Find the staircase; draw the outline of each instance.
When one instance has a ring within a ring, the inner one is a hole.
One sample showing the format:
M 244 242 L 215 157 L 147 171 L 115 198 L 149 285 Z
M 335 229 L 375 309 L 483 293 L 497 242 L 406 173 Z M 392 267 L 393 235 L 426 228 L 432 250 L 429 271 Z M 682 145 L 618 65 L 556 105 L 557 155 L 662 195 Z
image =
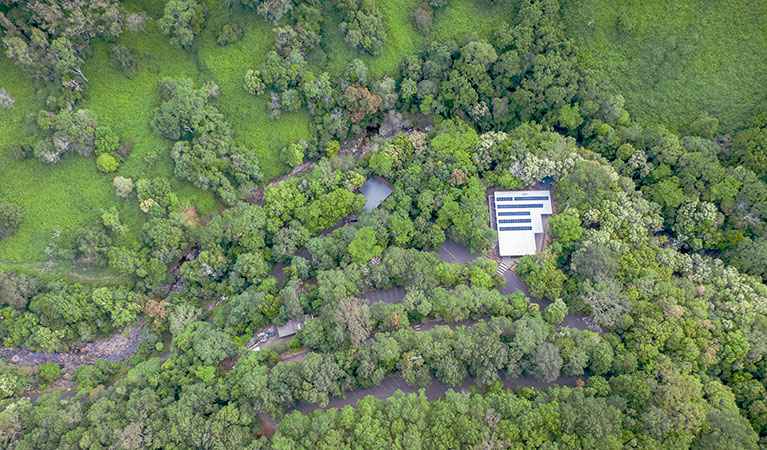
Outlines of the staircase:
M 500 262 L 498 265 L 497 273 L 502 276 L 503 276 L 506 271 L 510 269 L 511 268 L 504 263 L 505 262 Z

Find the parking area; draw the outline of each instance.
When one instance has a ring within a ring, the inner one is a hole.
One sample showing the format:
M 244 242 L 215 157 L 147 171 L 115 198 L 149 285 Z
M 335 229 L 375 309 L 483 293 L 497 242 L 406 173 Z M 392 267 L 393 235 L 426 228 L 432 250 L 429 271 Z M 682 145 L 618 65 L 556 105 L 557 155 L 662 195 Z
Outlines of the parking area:
M 289 342 L 292 338 L 292 336 L 281 338 L 277 337 L 277 328 L 275 325 L 271 325 L 257 330 L 252 339 L 246 346 L 247 349 L 254 350 L 258 347 L 260 349 L 284 342 Z
M 376 289 L 369 291 L 361 295 L 360 297 L 366 300 L 369 305 L 379 301 L 390 304 L 396 304 L 402 302 L 406 295 L 405 289 L 401 287 L 395 287 L 393 288 L 384 290 Z
M 480 256 L 474 254 L 467 248 L 448 239 L 443 244 L 442 248 L 437 252 L 443 261 L 447 262 L 464 264 L 470 261 L 473 261 Z
M 513 269 L 509 269 L 504 272 L 503 276 L 505 279 L 505 283 L 504 287 L 500 289 L 501 294 L 508 295 L 514 292 L 519 291 L 523 291 L 526 296 L 530 297 L 529 289 L 527 286 L 514 271 Z

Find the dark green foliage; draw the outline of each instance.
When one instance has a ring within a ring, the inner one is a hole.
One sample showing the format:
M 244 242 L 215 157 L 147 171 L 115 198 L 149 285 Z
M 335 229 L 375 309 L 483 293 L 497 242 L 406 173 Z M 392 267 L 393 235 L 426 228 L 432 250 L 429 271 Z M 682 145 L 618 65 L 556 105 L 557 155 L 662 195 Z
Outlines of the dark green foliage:
M 14 232 L 24 221 L 24 211 L 20 206 L 13 203 L 7 202 L 0 199 L 0 239 L 4 238 Z
M 216 107 L 208 103 L 209 93 L 205 88 L 196 89 L 190 79 L 167 80 L 160 86 L 166 100 L 155 113 L 154 122 L 159 132 L 169 139 L 176 141 L 170 154 L 175 164 L 175 173 L 179 178 L 189 180 L 199 188 L 213 190 L 228 204 L 233 205 L 238 197 L 244 198 L 251 194 L 263 178 L 259 165 L 254 153 L 238 146 L 233 141 L 231 126 L 225 120 Z
M 340 25 L 341 30 L 345 35 L 344 39 L 348 46 L 359 50 L 368 53 L 373 56 L 380 56 L 383 50 L 383 45 L 386 35 L 383 21 L 383 17 L 376 7 L 375 2 L 368 0 L 337 0 L 336 7 L 340 10 L 343 20 Z
M 242 36 L 242 29 L 236 24 L 225 24 L 221 29 L 218 35 L 216 42 L 220 45 L 224 46 L 238 41 Z
M 115 44 L 110 51 L 110 57 L 114 66 L 124 74 L 128 78 L 132 78 L 135 76 L 137 69 L 137 56 L 135 50 L 122 44 Z
M 175 47 L 190 50 L 195 35 L 199 33 L 204 22 L 203 9 L 195 0 L 168 0 L 165 6 L 163 16 L 157 22 L 158 26 L 163 33 L 169 36 L 169 42 Z
M 755 239 L 747 238 L 742 240 L 731 250 L 727 254 L 732 264 L 741 271 L 767 279 L 767 237 L 760 237 Z
M 434 11 L 431 5 L 425 2 L 416 7 L 412 14 L 413 25 L 421 34 L 426 35 L 430 33 L 433 20 Z
M 23 311 L 26 307 L 29 300 L 37 294 L 42 286 L 42 281 L 34 277 L 4 271 L 0 273 L 0 300 L 2 304 L 10 306 L 18 310 Z
M 83 392 L 75 399 L 40 398 L 33 404 L 19 395 L 58 378 L 58 364 L 37 369 L 0 365 L 0 446 L 12 448 L 590 448 L 755 448 L 767 427 L 764 381 L 767 287 L 711 256 L 722 257 L 741 270 L 764 277 L 765 185 L 751 169 L 723 167 L 720 159 L 736 164 L 760 146 L 751 127 L 732 145 L 716 134 L 717 120 L 704 115 L 689 125 L 690 137 L 632 123 L 621 98 L 579 65 L 574 45 L 561 32 L 556 1 L 526 1 L 488 41 L 470 35 L 459 42 L 432 42 L 404 60 L 398 80 L 377 61 L 342 61 L 324 51 L 336 51 L 342 37 L 322 29 L 339 21 L 331 4 L 279 1 L 243 1 L 274 22 L 275 50 L 253 47 L 262 65 L 246 74 L 246 90 L 269 95 L 266 108 L 272 116 L 306 110 L 313 116 L 312 139 L 299 134 L 258 151 L 264 155 L 284 147 L 284 163 L 307 170 L 258 190 L 262 178 L 254 154 L 236 144 L 229 121 L 252 120 L 244 104 L 216 98 L 220 87 L 212 81 L 197 89 L 188 78 L 161 84 L 164 101 L 154 115 L 155 130 L 174 142 L 168 159 L 162 145 L 135 161 L 114 132 L 77 104 L 88 40 L 109 35 L 72 36 L 69 29 L 49 30 L 58 61 L 51 82 L 64 83 L 37 119 L 44 136 L 32 152 L 53 163 L 64 151 L 98 155 L 102 170 L 120 169 L 120 205 L 97 207 L 92 226 L 78 228 L 73 246 L 51 244 L 49 254 L 78 265 L 69 276 L 48 265 L 44 279 L 21 274 L 44 269 L 14 263 L 0 271 L 0 337 L 2 344 L 58 353 L 136 322 L 142 310 L 152 322 L 133 356 L 121 363 L 98 362 L 79 366 L 74 379 Z M 522 189 L 552 177 L 557 213 L 548 222 L 546 249 L 517 261 L 513 269 L 535 297 L 553 300 L 530 303 L 510 272 L 498 275 L 499 264 L 485 257 L 462 264 L 443 262 L 437 252 L 447 237 L 481 255 L 495 245 L 486 203 L 489 188 Z M 221 30 L 221 44 L 236 39 L 240 5 L 170 1 L 159 24 L 203 71 L 229 95 L 231 79 L 208 53 L 226 54 L 261 41 L 246 33 L 243 42 L 224 48 L 214 45 L 213 32 Z M 348 42 L 369 54 L 382 50 L 384 16 L 394 32 L 415 5 L 359 3 L 337 2 Z M 281 416 L 296 405 L 327 402 L 361 387 L 390 386 L 389 376 L 400 377 L 413 388 L 473 385 L 472 394 L 447 393 L 442 401 L 395 394 L 385 402 L 366 397 L 354 408 Z M 181 186 L 154 175 L 172 160 L 178 177 L 217 194 L 229 207 L 198 212 Z M 383 176 L 393 192 L 380 208 L 362 213 L 365 198 L 356 191 L 370 177 Z M 31 8 L 71 10 L 97 2 L 56 5 L 39 3 L 1 7 L 0 24 L 6 32 Z M 312 315 L 290 342 L 274 339 L 262 346 L 257 332 Z M 437 0 L 418 7 L 438 24 L 469 6 Z M 118 67 L 132 68 L 129 51 L 116 45 L 113 51 Z M 643 25 L 625 16 L 613 27 L 631 34 Z M 581 387 L 521 388 L 514 394 L 501 387 L 573 383 Z M 193 42 L 204 9 L 212 30 Z M 271 438 L 263 412 L 282 420 Z M 137 16 L 127 15 L 113 22 L 141 28 Z M 408 43 L 398 34 L 382 57 Z M 401 302 L 382 291 L 396 287 L 405 290 Z M 85 265 L 106 264 L 112 273 L 92 272 Z M 482 3 L 475 7 L 504 14 L 510 11 Z M 117 11 L 118 4 L 100 0 L 98 8 Z M 24 34 L 46 21 L 25 21 Z M 135 179 L 136 199 L 131 197 L 126 176 Z M 86 105 L 103 114 L 96 95 Z M 103 57 L 110 49 L 102 42 L 93 47 Z M 129 215 L 138 206 L 144 217 Z M 260 351 L 244 350 L 251 341 Z
M 289 11 L 293 8 L 293 0 L 241 0 L 243 4 L 255 8 L 260 15 L 267 19 L 277 22 Z
M 50 362 L 41 365 L 39 369 L 39 375 L 41 379 L 47 383 L 55 382 L 61 375 L 61 369 L 59 365 L 55 363 Z
M 77 92 L 82 90 L 81 84 L 89 82 L 81 70 L 84 56 L 90 53 L 90 41 L 98 36 L 113 41 L 123 32 L 123 22 L 129 25 L 137 23 L 135 15 L 126 13 L 119 2 L 108 0 L 90 0 L 70 3 L 45 2 L 19 3 L 0 14 L 0 24 L 4 30 L 3 43 L 8 57 L 12 59 L 34 78 L 49 81 L 55 81 L 58 86 Z
M 315 0 L 299 2 L 291 11 L 289 23 L 274 28 L 275 38 L 275 44 L 279 53 L 285 56 L 290 54 L 294 50 L 299 50 L 304 54 L 308 54 L 322 41 L 322 34 L 323 18 L 321 10 L 321 3 Z
M 291 167 L 296 167 L 303 161 L 305 149 L 301 143 L 292 143 L 282 149 L 281 154 L 281 158 L 284 163 Z
M 767 180 L 767 147 L 767 113 L 763 113 L 754 120 L 756 126 L 742 130 L 736 134 L 732 144 L 732 152 L 731 161 L 735 163 L 739 163 L 750 169 L 761 176 L 762 180 Z

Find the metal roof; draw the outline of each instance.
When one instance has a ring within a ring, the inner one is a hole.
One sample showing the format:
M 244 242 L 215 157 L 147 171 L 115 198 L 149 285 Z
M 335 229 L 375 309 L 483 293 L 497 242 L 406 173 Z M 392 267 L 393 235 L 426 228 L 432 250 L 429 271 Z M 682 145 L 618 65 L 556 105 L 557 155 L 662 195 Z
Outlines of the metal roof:
M 365 212 L 376 208 L 391 194 L 392 190 L 387 186 L 371 178 L 358 190 L 366 197 L 367 201 L 363 209 Z
M 296 334 L 303 326 L 303 322 L 295 320 L 290 320 L 283 325 L 278 327 L 277 326 L 277 331 L 278 337 L 282 338 L 288 336 Z
M 534 190 L 532 191 L 497 191 L 492 196 L 494 216 L 492 219 L 498 232 L 499 250 L 499 256 L 519 256 L 536 253 L 536 234 L 544 233 L 542 216 L 552 214 L 550 192 L 546 190 Z

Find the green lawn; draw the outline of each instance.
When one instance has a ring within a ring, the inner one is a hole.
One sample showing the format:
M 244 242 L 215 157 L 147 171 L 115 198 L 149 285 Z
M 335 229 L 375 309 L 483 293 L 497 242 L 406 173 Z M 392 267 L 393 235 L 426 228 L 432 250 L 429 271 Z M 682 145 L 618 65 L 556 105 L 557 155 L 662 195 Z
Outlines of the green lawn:
M 134 151 L 114 174 L 101 174 L 96 170 L 95 159 L 67 155 L 56 165 L 45 165 L 36 160 L 18 161 L 5 150 L 0 157 L 3 176 L 0 182 L 0 194 L 24 207 L 27 219 L 17 232 L 0 242 L 0 257 L 11 262 L 30 262 L 48 260 L 44 250 L 52 243 L 67 244 L 77 231 L 99 220 L 101 209 L 117 206 L 130 231 L 122 240 L 135 243 L 143 218 L 134 196 L 126 200 L 116 197 L 112 183 L 114 176 L 119 175 L 135 179 L 153 176 L 168 176 L 182 201 L 192 201 L 202 214 L 210 213 L 218 207 L 212 195 L 174 179 L 169 154 L 170 143 L 154 135 L 150 126 L 153 109 L 159 105 L 158 81 L 169 76 L 187 76 L 197 79 L 198 71 L 193 58 L 168 46 L 154 24 L 150 22 L 145 33 L 126 33 L 120 41 L 135 48 L 139 54 L 139 71 L 135 78 L 128 80 L 108 62 L 107 43 L 97 42 L 94 46 L 94 53 L 83 68 L 90 81 L 83 107 L 93 110 L 101 122 L 110 125 L 121 139 L 134 142 Z M 11 113 L 0 118 L 0 146 L 23 139 L 26 127 L 22 122 L 24 116 L 39 109 L 40 103 L 35 101 L 33 85 L 17 67 L 3 57 L 0 61 L 0 85 L 8 85 L 18 89 L 17 103 Z M 154 150 L 161 160 L 150 168 L 144 161 L 144 156 Z
M 719 118 L 722 131 L 731 131 L 743 125 L 759 108 L 763 109 L 767 82 L 767 2 L 744 0 L 722 0 L 718 1 L 686 0 L 671 2 L 663 0 L 632 0 L 617 2 L 610 0 L 563 0 L 562 14 L 568 35 L 574 38 L 579 46 L 582 61 L 607 79 L 617 92 L 625 97 L 629 111 L 642 123 L 663 123 L 681 130 L 703 111 Z

